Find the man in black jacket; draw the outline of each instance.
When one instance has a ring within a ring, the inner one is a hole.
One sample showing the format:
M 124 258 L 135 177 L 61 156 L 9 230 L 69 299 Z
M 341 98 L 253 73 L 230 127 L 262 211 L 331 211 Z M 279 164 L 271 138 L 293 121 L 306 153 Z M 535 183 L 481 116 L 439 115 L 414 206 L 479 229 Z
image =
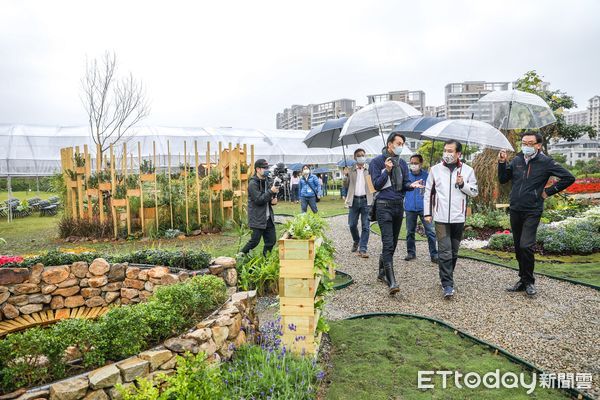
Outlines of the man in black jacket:
M 500 151 L 498 157 L 498 180 L 502 184 L 512 181 L 512 186 L 510 196 L 510 219 L 516 256 L 519 264 L 519 281 L 507 290 L 511 292 L 525 291 L 530 296 L 537 294 L 534 284 L 535 280 L 533 273 L 535 260 L 533 248 L 536 242 L 536 234 L 542 213 L 545 199 L 564 190 L 575 181 L 574 176 L 557 162 L 541 152 L 543 138 L 538 132 L 525 132 L 522 136 L 522 151 L 508 164 L 506 150 Z M 552 175 L 560 180 L 546 189 L 545 186 Z
M 275 244 L 276 240 L 276 231 L 274 223 L 274 216 L 272 206 L 277 204 L 277 196 L 280 186 L 276 186 L 269 177 L 270 174 L 268 161 L 260 159 L 254 163 L 255 173 L 251 178 L 248 185 L 248 225 L 252 230 L 251 238 L 241 251 L 242 254 L 247 254 L 258 245 L 262 237 L 264 242 L 263 255 L 271 251 Z

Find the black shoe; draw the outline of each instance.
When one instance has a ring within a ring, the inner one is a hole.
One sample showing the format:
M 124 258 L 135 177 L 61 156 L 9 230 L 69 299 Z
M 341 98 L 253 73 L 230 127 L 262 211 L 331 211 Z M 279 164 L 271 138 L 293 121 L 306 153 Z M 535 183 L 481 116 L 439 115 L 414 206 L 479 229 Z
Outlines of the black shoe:
M 405 261 L 409 261 L 415 259 L 416 259 L 416 255 L 408 254 L 404 259 Z
M 533 296 L 538 293 L 534 285 L 530 283 L 526 285 L 525 290 L 528 296 Z
M 439 263 L 439 258 L 436 256 L 432 257 L 431 258 L 431 262 L 437 264 Z
M 378 275 L 377 279 L 382 282 L 385 283 L 385 276 L 384 263 L 382 258 L 380 256 L 379 261 L 379 268 Z
M 511 292 L 519 292 L 524 291 L 526 290 L 526 286 L 523 282 L 519 280 L 516 284 L 508 288 L 506 288 L 506 291 Z
M 389 288 L 389 294 L 392 295 L 398 292 L 399 290 L 398 284 L 396 282 L 393 268 L 393 264 L 389 263 L 391 264 L 387 264 L 384 266 L 385 274 L 385 282 L 388 286 Z
M 359 242 L 355 242 L 352 247 L 351 252 L 356 252 L 358 250 L 359 246 Z

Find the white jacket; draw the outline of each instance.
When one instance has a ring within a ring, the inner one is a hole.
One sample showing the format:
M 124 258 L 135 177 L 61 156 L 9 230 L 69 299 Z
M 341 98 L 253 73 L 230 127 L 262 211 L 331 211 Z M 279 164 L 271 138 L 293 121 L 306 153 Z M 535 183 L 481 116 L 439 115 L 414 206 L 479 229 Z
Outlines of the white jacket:
M 465 222 L 468 196 L 473 197 L 477 196 L 478 192 L 476 177 L 473 168 L 461 162 L 452 172 L 443 162 L 432 167 L 427 180 L 424 197 L 424 216 L 433 216 L 434 222 L 447 223 L 461 223 Z M 459 173 L 463 176 L 464 186 L 460 189 L 456 183 L 456 179 Z

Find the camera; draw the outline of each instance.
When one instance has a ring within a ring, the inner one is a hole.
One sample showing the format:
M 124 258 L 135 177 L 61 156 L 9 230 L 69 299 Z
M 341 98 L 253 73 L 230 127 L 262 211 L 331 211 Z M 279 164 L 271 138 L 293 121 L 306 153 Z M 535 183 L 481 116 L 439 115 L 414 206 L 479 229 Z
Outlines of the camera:
M 273 185 L 276 187 L 280 187 L 282 183 L 282 180 L 278 177 L 276 176 L 273 182 Z

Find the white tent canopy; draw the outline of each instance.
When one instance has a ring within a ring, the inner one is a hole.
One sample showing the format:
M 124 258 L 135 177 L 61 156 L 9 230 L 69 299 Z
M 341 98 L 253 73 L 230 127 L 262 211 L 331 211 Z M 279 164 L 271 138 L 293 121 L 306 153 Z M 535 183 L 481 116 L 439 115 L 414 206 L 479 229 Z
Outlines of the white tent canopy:
M 333 149 L 310 149 L 302 142 L 308 131 L 296 130 L 214 128 L 193 128 L 145 126 L 133 128 L 129 131 L 128 152 L 134 154 L 134 162 L 137 163 L 137 141 L 141 143 L 143 157 L 147 158 L 153 151 L 153 143 L 155 141 L 159 166 L 166 166 L 167 154 L 167 143 L 169 141 L 173 167 L 183 161 L 184 141 L 187 141 L 187 155 L 194 157 L 194 141 L 198 141 L 198 149 L 201 163 L 206 161 L 206 143 L 211 142 L 211 157 L 214 162 L 219 140 L 225 148 L 231 142 L 233 146 L 240 144 L 254 145 L 255 159 L 266 158 L 271 164 L 282 162 L 286 164 L 297 163 L 324 164 L 335 163 L 341 159 L 343 152 L 341 147 Z M 46 176 L 60 171 L 60 148 L 78 146 L 82 149 L 86 143 L 94 159 L 96 149 L 87 126 L 58 127 L 27 125 L 0 125 L 0 176 Z M 376 137 L 357 145 L 345 146 L 346 156 L 351 159 L 354 150 L 359 147 L 365 149 L 368 155 L 378 155 L 383 145 L 380 137 Z M 120 157 L 121 147 L 117 146 L 115 153 Z

